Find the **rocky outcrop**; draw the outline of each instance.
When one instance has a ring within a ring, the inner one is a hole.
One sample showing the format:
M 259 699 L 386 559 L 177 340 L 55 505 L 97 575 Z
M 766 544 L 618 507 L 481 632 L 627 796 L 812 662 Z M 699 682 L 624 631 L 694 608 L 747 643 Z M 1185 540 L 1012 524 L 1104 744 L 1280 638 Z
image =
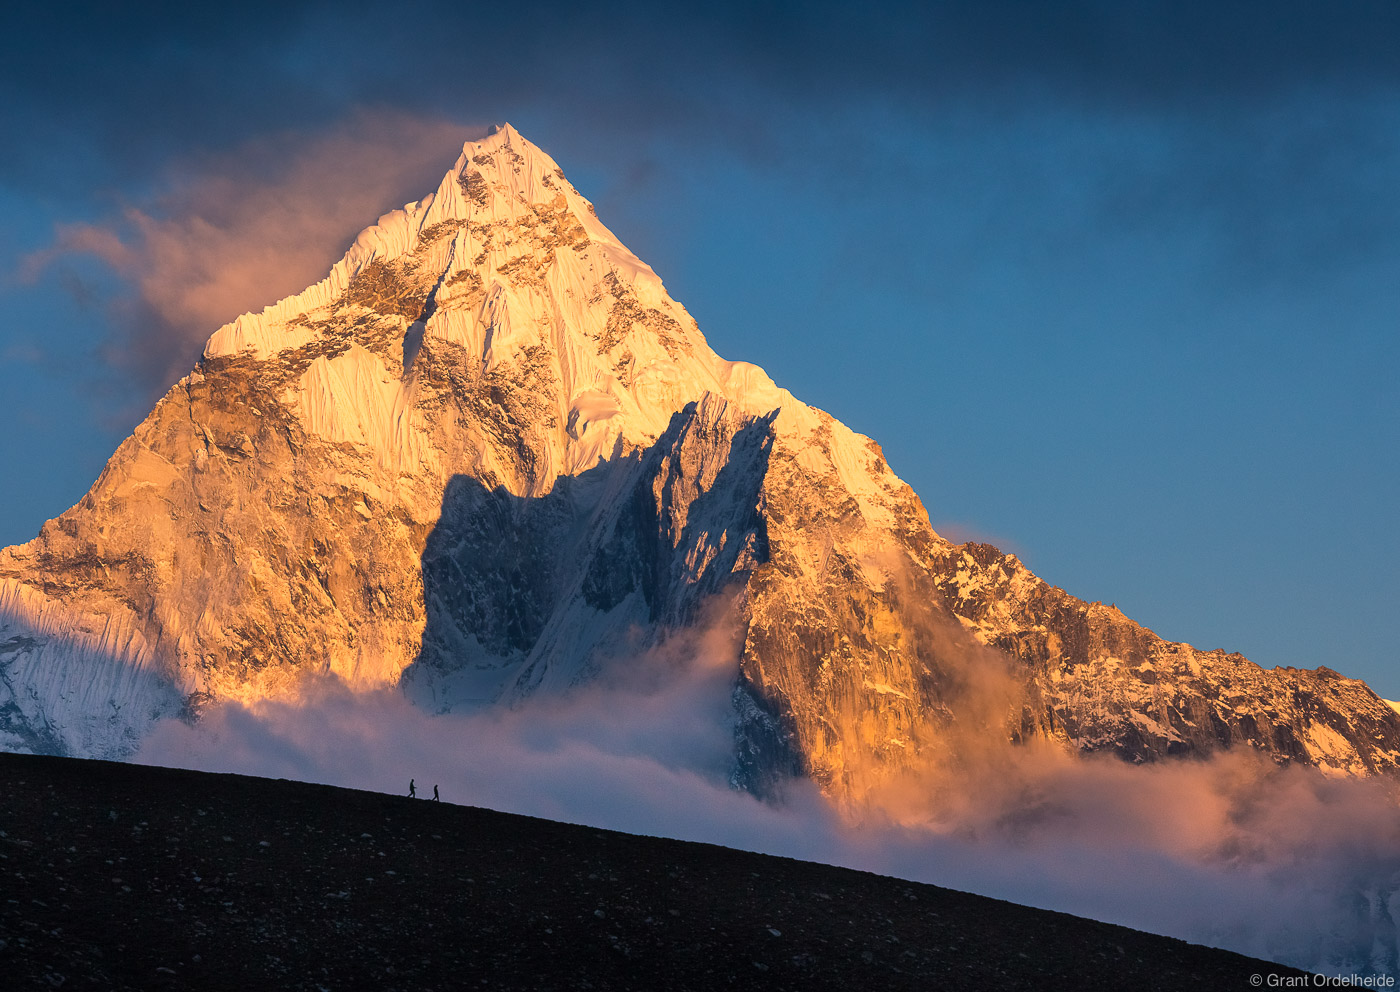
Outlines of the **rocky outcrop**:
M 1036 730 L 1084 751 L 1108 750 L 1134 762 L 1179 755 L 1199 755 L 1223 748 L 1250 746 L 1284 761 L 1300 761 L 1336 773 L 1362 774 L 1392 771 L 1400 759 L 1395 732 L 1396 711 L 1361 682 L 1328 670 L 1264 669 L 1241 656 L 1166 641 L 1107 605 L 1083 602 L 1033 576 L 1014 556 L 1005 556 L 991 546 L 975 543 L 945 550 L 933 562 L 940 593 L 971 633 L 1014 658 L 1032 690 Z
M 1140 761 L 1245 746 L 1347 775 L 1391 771 L 1400 759 L 1400 717 L 1362 684 L 1325 671 L 1264 670 L 1240 657 L 1167 643 L 1111 609 L 1073 599 L 985 545 L 953 546 L 934 532 L 916 495 L 891 472 L 876 444 L 780 389 L 756 366 L 720 359 L 651 269 L 622 246 L 548 157 L 507 126 L 465 148 L 434 194 L 379 219 L 318 285 L 216 331 L 198 368 L 174 386 L 114 455 L 88 495 L 26 545 L 0 551 L 0 742 L 13 749 L 105 756 L 128 754 L 153 719 L 194 719 L 208 700 L 278 694 L 308 671 L 332 672 L 354 685 L 398 684 L 422 705 L 439 710 L 566 690 L 608 664 L 709 624 L 735 631 L 736 785 L 771 793 L 790 775 L 812 776 L 834 796 L 859 801 L 908 769 L 946 759 L 971 739 L 1045 739 Z

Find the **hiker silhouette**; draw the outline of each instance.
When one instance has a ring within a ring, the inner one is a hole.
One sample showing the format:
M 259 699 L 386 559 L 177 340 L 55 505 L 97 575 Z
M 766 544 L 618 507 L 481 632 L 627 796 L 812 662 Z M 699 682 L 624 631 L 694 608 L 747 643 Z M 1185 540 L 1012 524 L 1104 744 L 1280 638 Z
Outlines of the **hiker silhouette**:
M 438 786 L 436 783 L 433 788 L 433 801 L 440 801 L 438 790 Z
M 416 789 L 414 780 L 410 778 L 409 792 L 408 794 L 409 798 L 416 798 Z

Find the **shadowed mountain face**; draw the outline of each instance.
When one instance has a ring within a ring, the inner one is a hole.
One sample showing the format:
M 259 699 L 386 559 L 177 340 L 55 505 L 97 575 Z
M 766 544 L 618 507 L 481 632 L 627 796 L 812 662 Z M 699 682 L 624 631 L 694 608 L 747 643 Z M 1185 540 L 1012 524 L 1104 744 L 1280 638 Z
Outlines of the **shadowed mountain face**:
M 653 271 L 617 241 L 548 156 L 507 126 L 464 150 L 435 192 L 367 229 L 322 283 L 214 332 L 197 369 L 174 386 L 116 453 L 87 496 L 28 544 L 0 551 L 0 743 L 11 749 L 103 757 L 129 754 L 155 719 L 195 719 L 205 702 L 283 694 L 309 672 L 332 672 L 354 686 L 397 685 L 435 711 L 565 690 L 634 653 L 710 626 L 734 632 L 735 784 L 766 794 L 791 775 L 810 776 L 838 801 L 863 802 L 910 770 L 940 763 L 975 741 L 1051 741 L 1071 750 L 1109 750 L 1137 762 L 1245 746 L 1342 775 L 1390 772 L 1400 760 L 1400 717 L 1363 684 L 1328 671 L 1265 670 L 1240 657 L 1164 641 L 1112 609 L 1074 599 L 986 545 L 952 545 L 933 531 L 918 497 L 889 470 L 877 445 L 789 395 L 753 365 L 720 359 Z
M 601 662 L 655 646 L 669 633 L 696 626 L 720 592 L 742 587 L 753 568 L 768 557 L 759 503 L 771 444 L 771 417 L 730 418 L 723 407 L 708 401 L 681 410 L 652 448 L 602 463 L 575 476 L 560 477 L 551 491 L 538 497 L 515 496 L 502 486 L 490 491 L 476 478 L 456 475 L 448 484 L 441 513 L 421 555 L 425 620 L 421 654 L 402 676 L 406 685 L 423 691 L 439 707 L 517 699 L 542 689 L 558 691 L 595 676 Z M 718 445 L 725 457 L 707 458 Z

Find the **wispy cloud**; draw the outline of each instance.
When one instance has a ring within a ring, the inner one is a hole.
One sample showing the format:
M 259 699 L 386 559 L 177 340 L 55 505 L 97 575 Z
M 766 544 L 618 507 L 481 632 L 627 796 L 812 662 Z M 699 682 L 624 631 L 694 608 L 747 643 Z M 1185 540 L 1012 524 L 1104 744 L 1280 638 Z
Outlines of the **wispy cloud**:
M 97 189 L 125 189 L 126 208 L 118 217 L 63 227 L 51 247 L 29 257 L 29 272 L 77 253 L 101 258 L 134 288 L 121 303 L 106 360 L 151 394 L 185 369 L 200 340 L 238 312 L 270 303 L 318 278 L 350 237 L 385 209 L 427 191 L 464 129 L 446 122 L 464 111 L 547 121 L 550 140 L 613 176 L 644 177 L 656 138 L 675 147 L 739 154 L 769 172 L 820 173 L 824 188 L 885 183 L 946 190 L 976 177 L 972 195 L 1008 205 L 1005 231 L 995 215 L 977 237 L 996 246 L 1024 239 L 1025 183 L 1041 186 L 1032 200 L 1059 205 L 1042 240 L 1078 236 L 1095 223 L 1110 230 L 1181 229 L 1220 248 L 1225 269 L 1281 270 L 1289 278 L 1393 244 L 1399 213 L 1386 181 L 1399 154 L 1388 125 L 1400 85 L 1400 56 L 1384 40 L 1400 15 L 1392 4 L 1360 3 L 1341 9 L 1235 0 L 1201 9 L 1154 3 L 1034 5 L 1000 0 L 984 4 L 895 4 L 854 15 L 834 4 L 797 18 L 777 5 L 726 4 L 665 14 L 627 3 L 609 20 L 586 17 L 568 4 L 548 4 L 522 45 L 515 12 L 413 3 L 330 17 L 322 4 L 206 18 L 83 17 L 62 35 L 63 54 L 45 48 L 46 29 L 29 32 L 40 41 L 0 67 L 19 97 L 0 110 L 0 124 L 35 137 L 0 166 L 0 176 L 19 187 L 82 201 Z M 888 142 L 851 136 L 862 126 L 930 134 L 929 148 L 969 148 L 974 160 L 892 177 Z M 924 253 L 870 253 L 892 284 L 926 285 Z M 1006 171 L 1018 188 L 986 179 L 1012 154 L 1026 157 Z M 882 211 L 868 211 L 877 238 L 899 221 Z M 913 245 L 926 243 L 926 217 L 915 209 Z M 236 71 L 238 87 L 213 83 Z M 103 85 L 117 71 L 125 85 Z
M 130 401 L 143 405 L 191 367 L 209 334 L 242 312 L 259 309 L 320 279 L 358 232 L 386 209 L 432 190 L 470 130 L 452 122 L 380 110 L 357 113 L 321 133 L 264 135 L 222 155 L 184 159 L 170 169 L 157 196 L 130 205 L 108 221 L 59 226 L 51 245 L 24 258 L 19 276 L 31 282 L 77 258 L 90 257 L 105 263 L 128 291 L 107 300 L 110 329 L 100 353 L 112 375 L 122 382 L 134 376 L 137 393 Z M 82 280 L 71 281 L 86 293 L 93 292 Z

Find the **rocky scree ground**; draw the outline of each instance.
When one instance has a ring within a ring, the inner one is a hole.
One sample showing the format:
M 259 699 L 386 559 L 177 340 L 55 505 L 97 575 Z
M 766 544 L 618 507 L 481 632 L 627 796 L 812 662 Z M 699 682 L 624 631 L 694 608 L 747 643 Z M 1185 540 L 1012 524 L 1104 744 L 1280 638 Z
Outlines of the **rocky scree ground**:
M 460 806 L 293 782 L 72 759 L 0 754 L 0 971 L 8 988 L 119 989 L 618 989 L 1244 989 L 1253 975 L 1302 976 L 1289 968 L 1130 929 L 872 874 L 706 845 L 643 837 Z

